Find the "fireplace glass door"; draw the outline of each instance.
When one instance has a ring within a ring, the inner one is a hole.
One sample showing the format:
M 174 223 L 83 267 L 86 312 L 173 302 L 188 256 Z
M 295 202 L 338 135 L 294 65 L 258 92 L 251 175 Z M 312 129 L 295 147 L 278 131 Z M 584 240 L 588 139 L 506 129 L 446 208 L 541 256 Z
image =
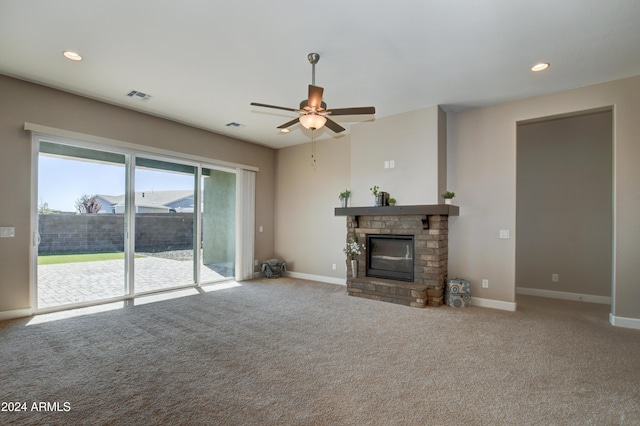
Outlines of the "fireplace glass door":
M 367 276 L 412 282 L 414 279 L 414 237 L 410 235 L 367 235 Z

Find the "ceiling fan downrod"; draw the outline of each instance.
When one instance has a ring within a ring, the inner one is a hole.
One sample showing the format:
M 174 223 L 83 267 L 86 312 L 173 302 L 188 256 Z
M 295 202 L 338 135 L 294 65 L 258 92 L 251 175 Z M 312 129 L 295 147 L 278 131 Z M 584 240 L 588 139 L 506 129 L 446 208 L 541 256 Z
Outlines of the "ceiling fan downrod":
M 309 62 L 312 64 L 312 85 L 316 86 L 315 85 L 315 66 L 318 62 L 321 56 L 317 53 L 309 53 L 307 57 Z

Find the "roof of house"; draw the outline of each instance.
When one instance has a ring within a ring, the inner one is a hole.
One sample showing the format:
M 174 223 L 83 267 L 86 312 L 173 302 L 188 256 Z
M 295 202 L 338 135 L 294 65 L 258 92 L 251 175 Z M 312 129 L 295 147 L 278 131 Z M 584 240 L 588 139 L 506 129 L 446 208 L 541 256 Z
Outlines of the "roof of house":
M 178 190 L 156 191 L 141 191 L 135 193 L 135 202 L 137 206 L 152 207 L 156 208 L 166 206 L 186 198 L 193 196 L 194 190 Z M 112 205 L 124 204 L 125 198 L 125 194 L 115 196 L 111 195 L 97 194 L 97 197 L 108 202 Z

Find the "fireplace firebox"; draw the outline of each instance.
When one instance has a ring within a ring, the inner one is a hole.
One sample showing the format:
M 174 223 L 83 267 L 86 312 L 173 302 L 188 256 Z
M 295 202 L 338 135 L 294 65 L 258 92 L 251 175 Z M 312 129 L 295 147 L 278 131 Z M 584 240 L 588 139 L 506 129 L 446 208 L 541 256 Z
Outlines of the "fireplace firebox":
M 414 235 L 386 235 L 372 234 L 367 236 L 367 259 L 366 276 L 412 282 L 414 281 Z

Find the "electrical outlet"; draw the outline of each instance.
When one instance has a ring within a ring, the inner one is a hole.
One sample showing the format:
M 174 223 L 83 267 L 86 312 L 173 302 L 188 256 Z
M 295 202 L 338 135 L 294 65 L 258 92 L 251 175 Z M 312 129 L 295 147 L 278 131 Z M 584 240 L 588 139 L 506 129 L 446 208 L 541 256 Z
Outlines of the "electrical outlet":
M 13 227 L 0 227 L 0 237 L 3 238 L 11 238 L 15 237 L 15 228 Z
M 509 239 L 510 237 L 510 230 L 506 229 L 504 229 L 499 231 L 499 238 L 504 239 Z
M 336 264 L 332 264 L 332 268 L 333 270 L 337 270 L 337 265 Z
M 254 266 L 258 266 L 259 262 L 256 258 L 254 261 Z
M 487 279 L 482 279 L 482 288 L 489 288 L 489 280 Z
M 552 276 L 552 282 L 559 282 L 559 275 L 555 273 L 553 273 Z

